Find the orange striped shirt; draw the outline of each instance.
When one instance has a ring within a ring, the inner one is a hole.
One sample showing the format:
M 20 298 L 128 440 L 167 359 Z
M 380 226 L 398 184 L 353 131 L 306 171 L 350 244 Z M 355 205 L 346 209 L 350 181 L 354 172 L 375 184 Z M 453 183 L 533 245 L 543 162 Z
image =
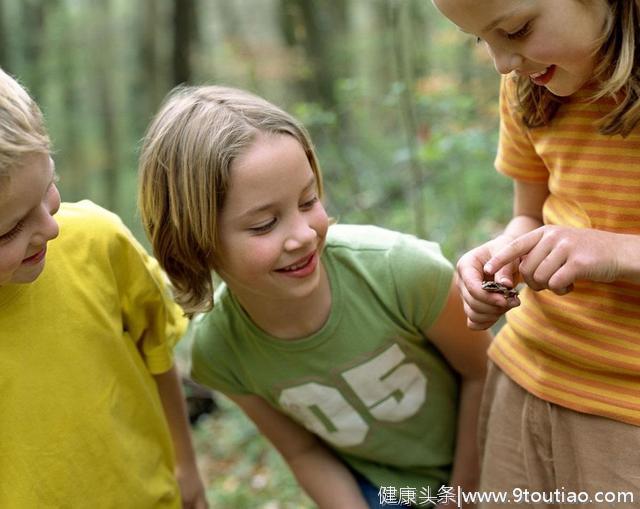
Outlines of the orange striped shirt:
M 521 294 L 521 306 L 507 313 L 507 322 L 492 345 L 489 354 L 496 364 L 517 383 L 540 398 L 574 410 L 640 425 L 640 285 L 626 282 L 603 283 L 577 281 L 573 292 L 565 296 L 558 296 L 549 291 L 533 292 L 527 288 Z M 589 103 L 586 90 L 576 93 L 567 104 L 563 104 L 549 126 L 529 130 L 523 126 L 518 113 L 511 108 L 512 80 L 503 79 L 501 90 L 501 117 L 500 140 L 496 166 L 499 171 L 515 179 L 533 182 L 548 182 L 550 194 L 543 206 L 544 223 L 640 235 L 640 129 L 626 137 L 599 135 L 595 123 L 612 104 L 611 98 Z

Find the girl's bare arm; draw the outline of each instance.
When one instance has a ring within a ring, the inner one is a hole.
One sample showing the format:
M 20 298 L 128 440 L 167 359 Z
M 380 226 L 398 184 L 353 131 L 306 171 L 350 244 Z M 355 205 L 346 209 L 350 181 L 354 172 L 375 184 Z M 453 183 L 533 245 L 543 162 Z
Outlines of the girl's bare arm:
M 477 427 L 480 402 L 486 370 L 486 351 L 492 338 L 488 331 L 472 331 L 466 327 L 466 319 L 463 309 L 462 300 L 456 288 L 456 281 L 453 281 L 444 307 L 437 321 L 423 333 L 432 341 L 462 378 L 454 463 L 451 478 L 449 482 L 450 486 L 459 486 L 466 491 L 477 490 L 479 478 L 479 461 L 477 447 Z
M 364 509 L 368 508 L 354 477 L 345 465 L 314 435 L 285 415 L 275 409 L 261 397 L 253 395 L 227 395 L 239 406 L 276 448 L 285 459 L 301 486 L 321 509 Z

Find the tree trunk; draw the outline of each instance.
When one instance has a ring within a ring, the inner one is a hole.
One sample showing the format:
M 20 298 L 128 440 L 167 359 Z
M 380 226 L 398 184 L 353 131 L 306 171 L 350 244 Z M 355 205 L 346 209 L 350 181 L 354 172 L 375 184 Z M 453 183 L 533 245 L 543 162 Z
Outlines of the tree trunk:
M 29 0 L 22 3 L 22 7 L 23 23 L 26 35 L 24 44 L 25 72 L 19 72 L 23 76 L 31 94 L 38 103 L 42 97 L 43 80 L 42 59 L 45 25 L 45 19 L 44 4 L 42 0 Z
M 8 49 L 8 33 L 6 27 L 7 25 L 5 8 L 5 4 L 4 0 L 0 0 L 0 66 L 4 71 L 10 72 L 11 67 L 9 59 L 10 53 Z
M 319 98 L 325 108 L 335 108 L 337 103 L 334 91 L 334 86 L 336 79 L 335 70 L 332 64 L 333 58 L 328 50 L 327 43 L 330 39 L 331 28 L 327 26 L 330 22 L 329 13 L 320 7 L 321 4 L 309 2 L 305 0 L 295 0 L 303 22 L 306 35 L 302 43 L 313 70 L 311 80 L 308 80 L 308 86 L 316 91 L 315 96 Z
M 159 49 L 160 37 L 168 23 L 168 19 L 163 17 L 163 13 L 159 7 L 157 0 L 143 0 L 138 11 L 138 19 L 141 27 L 136 52 L 137 67 L 133 79 L 134 86 L 131 94 L 127 98 L 130 111 L 135 112 L 132 119 L 133 131 L 136 137 L 141 136 L 148 124 L 151 117 L 155 113 L 172 83 L 168 78 L 168 73 L 164 73 L 163 58 Z
M 192 82 L 192 68 L 191 63 L 192 43 L 195 37 L 195 7 L 194 0 L 174 0 L 174 28 L 173 33 L 174 37 L 173 60 L 173 81 L 175 85 L 182 84 L 187 84 Z
M 87 171 L 86 157 L 86 145 L 82 127 L 83 120 L 78 103 L 78 88 L 76 67 L 77 61 L 75 52 L 80 42 L 80 36 L 78 31 L 72 29 L 73 21 L 65 5 L 61 5 L 60 0 L 49 0 L 47 6 L 50 13 L 54 14 L 55 18 L 62 21 L 67 29 L 62 31 L 55 47 L 58 76 L 63 76 L 61 80 L 61 98 L 66 119 L 61 125 L 59 146 L 55 147 L 57 153 L 56 160 L 58 167 L 63 168 L 67 178 L 63 180 L 66 201 L 75 201 L 86 197 L 89 175 Z M 63 14 L 56 14 L 60 8 Z
M 103 148 L 103 159 L 102 173 L 105 186 L 104 199 L 106 207 L 118 213 L 119 177 L 119 151 L 117 135 L 115 104 L 113 94 L 114 88 L 111 82 L 111 72 L 114 60 L 112 51 L 113 39 L 111 4 L 111 0 L 100 0 L 101 11 L 100 15 L 101 23 L 99 32 L 96 37 L 101 57 L 96 66 L 96 76 L 98 100 L 98 107 L 102 124 Z
M 400 101 L 400 106 L 408 155 L 407 163 L 411 174 L 410 192 L 413 206 L 415 234 L 425 239 L 427 233 L 425 219 L 426 215 L 422 191 L 426 173 L 418 157 L 418 125 L 414 107 L 414 97 L 413 90 L 414 82 L 412 65 L 413 59 L 413 38 L 407 5 L 394 0 L 389 5 L 389 14 L 392 27 L 396 81 L 401 84 Z

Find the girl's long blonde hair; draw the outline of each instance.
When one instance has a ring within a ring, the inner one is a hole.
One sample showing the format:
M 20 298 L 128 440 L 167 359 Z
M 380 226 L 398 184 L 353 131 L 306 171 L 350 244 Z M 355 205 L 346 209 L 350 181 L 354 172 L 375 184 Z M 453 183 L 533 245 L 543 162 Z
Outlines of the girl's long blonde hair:
M 601 84 L 594 97 L 596 99 L 607 96 L 615 97 L 617 102 L 613 110 L 603 117 L 598 124 L 600 133 L 609 135 L 618 134 L 626 136 L 635 128 L 640 120 L 640 0 L 607 0 L 610 11 L 602 39 L 602 44 L 599 50 L 600 61 L 595 73 Z M 524 123 L 529 127 L 538 127 L 550 123 L 564 99 L 556 96 L 543 87 L 535 85 L 525 76 L 518 76 L 517 81 L 517 100 L 522 110 Z M 577 0 L 589 3 L 594 0 Z
M 216 269 L 217 243 L 217 217 L 224 205 L 233 161 L 251 146 L 258 133 L 291 135 L 302 145 L 316 178 L 320 197 L 322 193 L 321 171 L 307 130 L 292 116 L 265 100 L 242 90 L 218 86 L 178 87 L 171 92 L 152 121 L 143 140 L 139 164 L 139 206 L 145 230 L 151 242 L 154 254 L 168 275 L 175 289 L 176 299 L 187 315 L 211 309 L 213 305 L 213 287 L 211 271 Z

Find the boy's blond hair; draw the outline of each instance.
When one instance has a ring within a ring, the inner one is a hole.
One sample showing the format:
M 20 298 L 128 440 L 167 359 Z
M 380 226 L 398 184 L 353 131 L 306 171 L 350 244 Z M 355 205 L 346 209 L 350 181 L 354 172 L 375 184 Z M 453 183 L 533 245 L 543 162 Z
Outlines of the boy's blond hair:
M 599 89 L 595 94 L 594 99 L 606 96 L 614 96 L 619 100 L 617 106 L 599 121 L 599 127 L 602 134 L 620 134 L 625 136 L 640 123 L 640 0 L 576 0 L 587 4 L 597 1 L 605 1 L 609 10 L 608 17 L 598 55 L 602 58 L 594 73 L 601 83 Z M 533 84 L 527 76 L 518 76 L 517 81 L 517 100 L 522 109 L 524 123 L 529 127 L 537 127 L 548 124 L 552 120 L 560 106 L 565 100 L 554 95 L 545 88 Z
M 229 182 L 231 163 L 252 145 L 258 134 L 283 134 L 292 136 L 300 143 L 306 154 L 317 181 L 318 191 L 322 196 L 322 181 L 320 168 L 309 136 L 305 128 L 289 114 L 265 100 L 242 90 L 218 86 L 178 87 L 172 91 L 151 123 L 143 141 L 139 165 L 139 205 L 144 226 L 153 248 L 154 254 L 174 285 L 177 301 L 188 315 L 210 309 L 213 304 L 213 285 L 210 272 L 216 268 L 218 243 L 217 234 L 217 216 L 224 205 Z
M 7 177 L 10 170 L 19 164 L 22 157 L 29 153 L 43 153 L 48 154 L 50 150 L 50 140 L 44 125 L 43 116 L 39 107 L 24 88 L 12 77 L 0 69 L 0 176 Z

